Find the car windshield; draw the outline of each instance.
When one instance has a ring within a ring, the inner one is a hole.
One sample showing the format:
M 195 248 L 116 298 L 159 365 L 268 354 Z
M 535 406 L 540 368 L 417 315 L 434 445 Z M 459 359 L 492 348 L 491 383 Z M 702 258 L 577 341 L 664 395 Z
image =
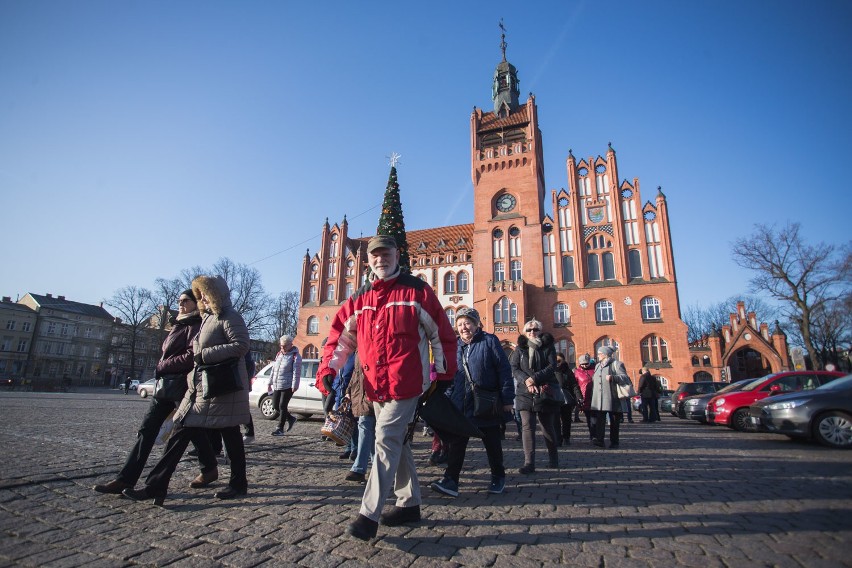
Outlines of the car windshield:
M 729 392 L 743 390 L 747 386 L 755 380 L 753 379 L 747 379 L 749 380 L 744 380 L 733 383 L 719 390 L 716 394 L 721 394 Z
M 749 391 L 756 390 L 766 383 L 779 375 L 779 373 L 775 373 L 766 376 L 762 378 L 757 379 L 747 385 L 741 390 L 745 391 Z
M 852 387 L 852 374 L 844 377 L 833 380 L 819 387 L 814 390 L 843 390 Z

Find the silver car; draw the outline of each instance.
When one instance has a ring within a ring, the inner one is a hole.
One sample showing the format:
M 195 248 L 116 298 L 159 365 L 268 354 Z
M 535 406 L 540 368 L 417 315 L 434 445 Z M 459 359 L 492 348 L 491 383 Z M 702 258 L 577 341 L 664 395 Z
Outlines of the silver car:
M 316 414 L 323 415 L 322 395 L 315 386 L 316 376 L 319 360 L 315 359 L 302 359 L 300 386 L 294 394 L 288 406 L 288 410 L 292 413 L 306 418 Z M 273 407 L 269 382 L 274 364 L 270 363 L 266 366 L 252 378 L 252 389 L 249 394 L 250 404 L 257 406 L 265 418 L 269 420 L 274 420 L 278 418 L 279 414 Z

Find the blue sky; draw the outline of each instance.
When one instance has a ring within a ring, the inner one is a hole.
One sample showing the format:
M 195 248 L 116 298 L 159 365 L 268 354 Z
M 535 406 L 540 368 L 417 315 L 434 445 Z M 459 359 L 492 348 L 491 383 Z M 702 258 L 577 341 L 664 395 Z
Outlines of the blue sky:
M 754 223 L 800 222 L 809 241 L 848 242 L 851 193 L 845 186 L 852 128 L 852 3 L 845 1 L 632 1 L 488 2 L 430 2 L 410 7 L 401 2 L 6 1 L 0 2 L 0 194 L 2 205 L 0 292 L 14 299 L 28 292 L 62 294 L 74 300 L 95 304 L 125 285 L 152 286 L 156 277 L 172 277 L 192 265 L 209 266 L 222 256 L 257 267 L 270 294 L 297 289 L 305 249 L 316 250 L 322 223 L 348 217 L 353 235 L 374 233 L 393 151 L 403 155 L 398 170 L 406 224 L 409 230 L 472 222 L 469 117 L 474 106 L 490 109 L 490 80 L 500 57 L 500 17 L 507 27 L 508 59 L 519 69 L 521 96 L 535 92 L 543 137 L 547 189 L 565 187 L 568 149 L 578 158 L 602 155 L 611 141 L 624 179 L 640 178 L 643 200 L 653 200 L 659 185 L 667 195 L 682 306 L 710 304 L 748 291 L 749 275 L 731 262 L 731 242 L 750 233 Z

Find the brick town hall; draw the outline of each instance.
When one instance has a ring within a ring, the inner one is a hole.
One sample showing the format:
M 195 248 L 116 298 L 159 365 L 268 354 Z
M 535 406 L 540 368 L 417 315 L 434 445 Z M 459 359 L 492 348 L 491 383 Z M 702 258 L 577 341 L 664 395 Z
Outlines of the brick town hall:
M 681 319 L 666 198 L 658 189 L 651 200 L 643 202 L 638 179 L 620 181 L 616 154 L 610 144 L 603 157 L 576 158 L 569 149 L 566 164 L 568 189 L 546 191 L 544 183 L 543 146 L 534 95 L 521 105 L 517 69 L 506 60 L 506 41 L 502 41 L 502 61 L 497 65 L 492 86 L 493 111 L 475 108 L 470 117 L 471 139 L 471 170 L 474 192 L 473 223 L 406 232 L 412 273 L 432 285 L 452 323 L 458 308 L 474 306 L 481 314 L 485 330 L 497 335 L 507 350 L 513 350 L 525 321 L 535 316 L 555 338 L 557 351 L 564 353 L 573 367 L 577 354 L 594 353 L 601 345 L 612 345 L 636 382 L 644 364 L 670 388 L 693 380 L 686 326 Z M 346 218 L 339 224 L 324 223 L 318 253 L 304 256 L 299 323 L 296 343 L 305 358 L 317 358 L 337 307 L 366 280 L 366 238 L 350 238 Z

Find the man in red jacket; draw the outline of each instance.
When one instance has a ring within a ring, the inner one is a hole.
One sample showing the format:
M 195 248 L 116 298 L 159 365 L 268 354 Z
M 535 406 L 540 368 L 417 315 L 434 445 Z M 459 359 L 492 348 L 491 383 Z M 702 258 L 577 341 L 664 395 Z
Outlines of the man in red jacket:
M 408 425 L 412 422 L 419 398 L 430 386 L 430 350 L 433 356 L 439 380 L 448 385 L 456 370 L 456 338 L 445 312 L 430 286 L 417 277 L 400 273 L 399 264 L 400 252 L 393 236 L 375 236 L 367 243 L 368 262 L 376 278 L 361 288 L 341 306 L 331 326 L 317 379 L 340 370 L 351 353 L 358 349 L 364 377 L 364 388 L 367 399 L 372 402 L 376 418 L 376 447 L 371 473 L 366 485 L 359 514 L 348 530 L 349 534 L 365 541 L 376 536 L 379 521 L 388 526 L 419 521 L 421 497 L 414 459 L 410 446 L 405 443 Z M 382 515 L 382 506 L 392 488 L 396 497 L 396 506 Z

